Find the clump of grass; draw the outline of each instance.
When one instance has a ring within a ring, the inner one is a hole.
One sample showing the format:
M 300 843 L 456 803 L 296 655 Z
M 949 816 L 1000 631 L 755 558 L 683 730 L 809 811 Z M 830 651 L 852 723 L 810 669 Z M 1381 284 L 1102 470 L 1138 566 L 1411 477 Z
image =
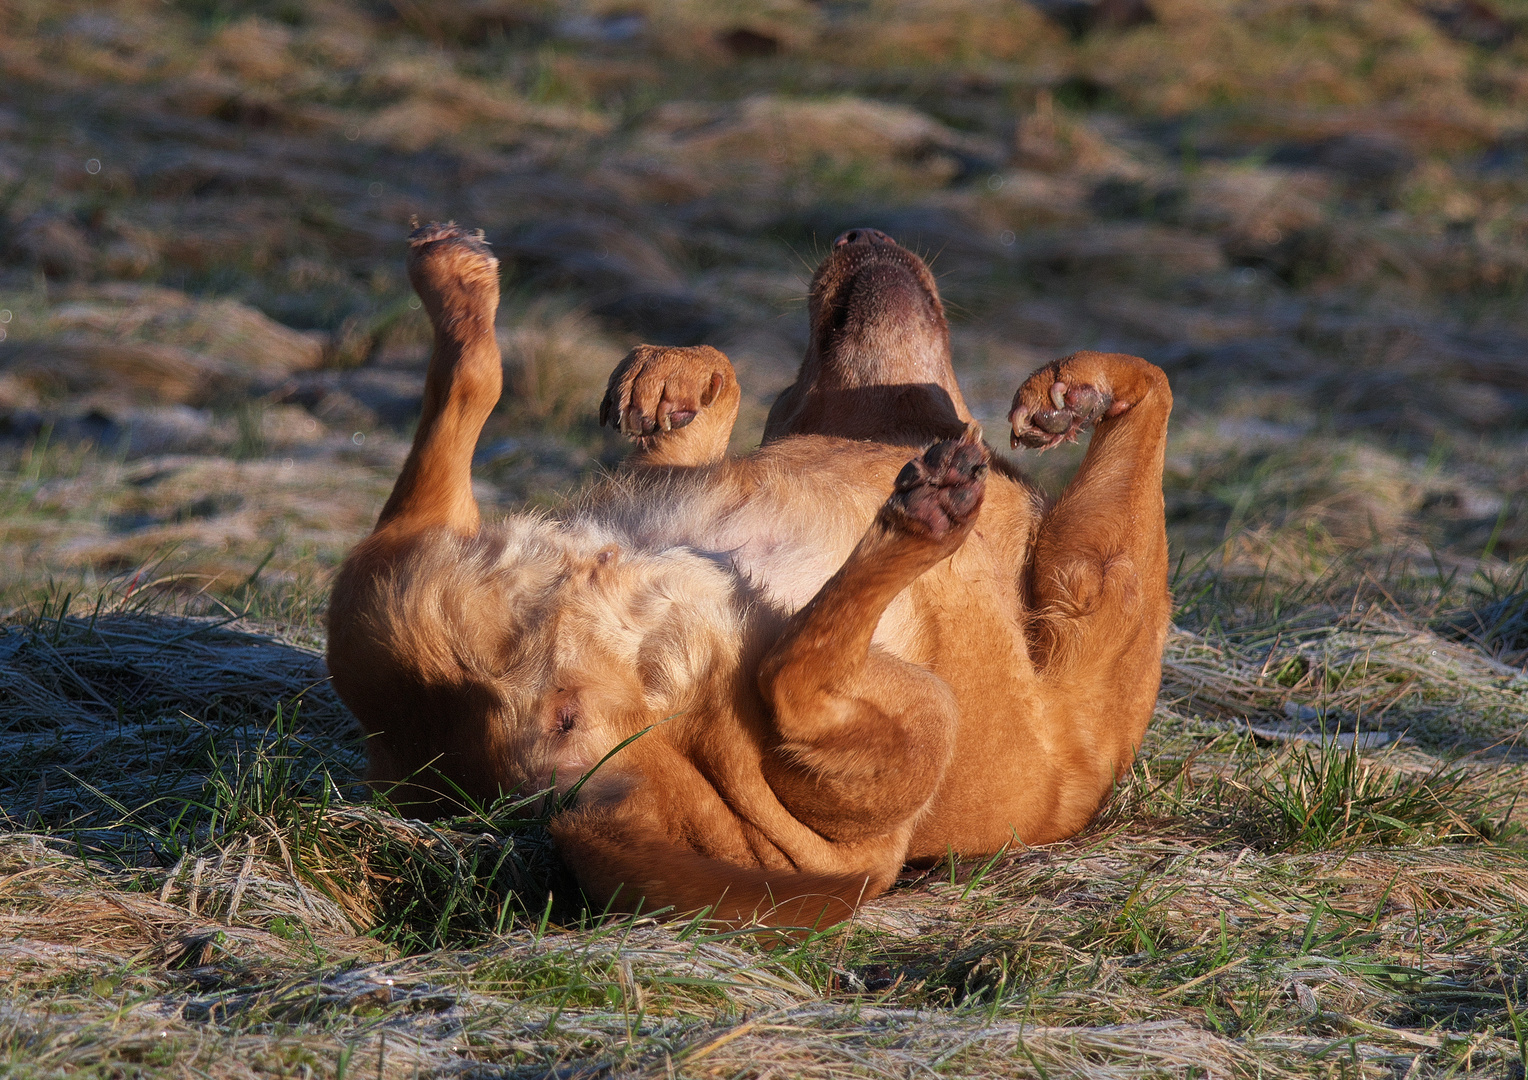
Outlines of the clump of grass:
M 526 898 L 545 893 L 550 912 L 544 820 L 525 813 L 541 797 L 506 798 L 465 815 L 432 823 L 409 818 L 388 804 L 385 793 L 347 800 L 320 757 L 316 759 L 279 707 L 263 736 L 222 756 L 214 745 L 202 797 L 181 803 L 172 830 L 154 829 L 157 840 L 185 836 L 192 850 L 181 853 L 181 864 L 197 850 L 218 849 L 243 840 L 249 853 L 284 864 L 296 880 L 340 906 L 353 928 L 406 953 L 461 946 L 502 932 L 527 916 Z
M 621 349 L 601 332 L 586 313 L 542 299 L 511 310 L 505 317 L 499 340 L 504 359 L 507 391 L 501 405 L 521 424 L 531 424 L 547 430 L 563 432 L 596 416 L 609 374 L 621 357 Z
M 1528 561 L 1523 561 L 1495 576 L 1477 571 L 1470 583 L 1474 603 L 1467 607 L 1445 613 L 1434 621 L 1438 629 L 1448 636 L 1468 641 L 1487 651 L 1503 664 L 1520 667 L 1528 662 Z M 1500 529 L 1500 521 L 1488 545 L 1493 546 Z
M 1457 762 L 1419 762 L 1414 755 L 1391 752 L 1378 756 L 1360 751 L 1358 742 L 1339 743 L 1335 738 L 1314 744 L 1298 741 L 1265 751 L 1251 735 L 1235 732 L 1211 733 L 1200 730 L 1201 740 L 1188 756 L 1179 760 L 1140 760 L 1094 827 L 1117 828 L 1126 822 L 1157 821 L 1176 831 L 1185 829 L 1206 843 L 1247 845 L 1264 852 L 1329 852 L 1374 846 L 1521 845 L 1526 829 L 1518 818 L 1518 777 Z
M 190 886 L 209 904 L 233 918 L 255 868 L 287 880 L 287 888 L 329 928 L 370 935 L 407 952 L 479 940 L 545 909 L 553 873 L 542 820 L 526 813 L 535 796 L 474 808 L 465 816 L 432 823 L 411 820 L 358 785 L 359 734 L 328 686 L 318 653 L 295 643 L 235 629 L 236 617 L 196 618 L 160 612 L 167 598 L 150 588 L 141 597 L 103 596 L 88 616 L 70 615 L 70 597 L 46 601 L 0 636 L 7 663 L 0 672 L 0 742 L 7 748 L 7 808 L 23 811 L 33 826 L 66 836 L 120 865 L 168 866 L 165 891 Z M 559 878 L 565 904 L 576 904 L 576 891 Z
M 1290 749 L 1260 768 L 1259 782 L 1250 790 L 1269 815 L 1269 825 L 1279 844 L 1292 849 L 1323 850 L 1350 843 L 1387 844 L 1470 842 L 1520 835 L 1523 827 L 1508 820 L 1513 807 L 1499 805 L 1499 793 L 1481 790 L 1467 770 L 1438 765 L 1418 775 L 1361 756 L 1356 740 L 1345 748 L 1333 738 L 1314 747 L 1302 746 Z

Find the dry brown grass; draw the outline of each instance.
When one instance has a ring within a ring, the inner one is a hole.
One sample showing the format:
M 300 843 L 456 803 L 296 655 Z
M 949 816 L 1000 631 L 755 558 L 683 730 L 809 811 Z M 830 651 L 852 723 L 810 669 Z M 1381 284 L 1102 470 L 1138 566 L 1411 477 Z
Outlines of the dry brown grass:
M 1306 1075 L 1332 1067 L 1354 1075 L 1498 1073 L 1519 1054 L 1513 1028 L 1528 914 L 1528 859 L 1521 845 L 1523 766 L 1512 747 L 1528 719 L 1522 679 L 1480 649 L 1365 603 L 1348 578 L 1346 612 L 1311 598 L 1280 613 L 1234 575 L 1200 574 L 1183 629 L 1169 643 L 1162 700 L 1145 755 L 1099 821 L 1077 840 L 911 877 L 843 930 L 772 951 L 744 936 L 584 914 L 535 821 L 514 818 L 512 804 L 433 826 L 401 818 L 353 783 L 360 749 L 301 632 L 262 636 L 238 620 L 163 614 L 168 580 L 69 615 L 57 602 L 19 617 L 2 639 L 6 805 L 14 821 L 0 848 L 0 958 L 12 988 L 12 1058 L 63 1069 L 200 1070 L 235 1077 L 306 1065 L 317 1075 L 363 1068 L 391 1076 L 496 1066 L 527 1075 L 895 1075 L 930 1066 L 958 1075 Z M 1410 734 L 1416 745 L 1344 749 L 1319 733 L 1326 727 Z M 1462 732 L 1481 749 L 1449 764 Z

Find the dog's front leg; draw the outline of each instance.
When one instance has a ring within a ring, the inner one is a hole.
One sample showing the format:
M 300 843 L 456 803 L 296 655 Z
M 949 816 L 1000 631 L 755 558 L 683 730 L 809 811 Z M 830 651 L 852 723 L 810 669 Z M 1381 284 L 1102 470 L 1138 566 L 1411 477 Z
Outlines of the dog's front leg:
M 975 521 L 983 499 L 988 455 L 973 427 L 964 438 L 938 443 L 907 465 L 897 479 L 896 488 L 841 569 L 791 621 L 761 665 L 758 684 L 774 715 L 779 740 L 765 762 L 766 776 L 779 798 L 794 815 L 830 839 L 848 841 L 889 832 L 919 813 L 935 791 L 950 757 L 959 712 L 949 686 L 925 669 L 890 656 L 871 643 L 886 607 L 916 579 L 961 546 Z
M 1014 443 L 1046 450 L 1089 426 L 1097 425 L 1083 461 L 1063 495 L 1044 516 L 1034 541 L 1027 577 L 1030 643 L 1044 688 L 1091 736 L 1094 756 L 1107 755 L 1102 783 L 1127 765 L 1144 732 L 1155 702 L 1170 605 L 1162 481 L 1171 392 L 1163 371 L 1144 360 L 1126 355 L 1080 352 L 1036 371 L 1016 393 L 1011 416 Z
M 732 364 L 724 354 L 710 346 L 674 347 L 638 345 L 620 363 L 612 373 L 600 410 L 600 424 L 610 424 L 635 441 L 638 447 L 627 460 L 630 465 L 699 466 L 720 460 L 726 453 L 742 395 Z

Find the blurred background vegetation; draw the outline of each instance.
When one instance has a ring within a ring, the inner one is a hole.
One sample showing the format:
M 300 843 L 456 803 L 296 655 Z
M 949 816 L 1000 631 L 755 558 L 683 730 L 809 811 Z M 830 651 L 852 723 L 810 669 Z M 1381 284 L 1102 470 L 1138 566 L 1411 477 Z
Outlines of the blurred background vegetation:
M 82 3 L 0 0 L 0 453 L 8 460 L 0 534 L 11 585 L 102 577 L 157 563 L 223 591 L 251 582 L 309 597 L 372 519 L 406 447 L 426 364 L 428 329 L 401 269 L 408 221 L 451 218 L 485 229 L 505 267 L 501 331 L 510 388 L 479 449 L 482 501 L 504 507 L 554 499 L 623 450 L 592 421 L 606 372 L 633 342 L 715 343 L 736 362 L 747 394 L 737 448 L 756 442 L 769 401 L 790 379 L 805 342 L 805 282 L 829 238 L 848 226 L 876 225 L 932 259 L 951 308 L 957 365 L 976 412 L 999 434 L 1011 391 L 1039 363 L 1081 347 L 1137 352 L 1170 371 L 1178 401 L 1167 483 L 1171 526 L 1180 554 L 1305 575 L 1313 557 L 1362 549 L 1498 570 L 1528 549 L 1528 309 L 1528 1 L 1514 0 L 768 0 L 450 0 L 195 0 Z M 1025 464 L 1054 486 L 1077 460 L 1066 451 Z

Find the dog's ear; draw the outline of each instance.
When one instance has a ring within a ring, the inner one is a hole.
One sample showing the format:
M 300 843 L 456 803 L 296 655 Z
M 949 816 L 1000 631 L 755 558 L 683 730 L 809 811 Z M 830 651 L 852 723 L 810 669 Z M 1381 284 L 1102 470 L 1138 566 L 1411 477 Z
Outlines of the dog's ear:
M 624 550 L 613 544 L 571 556 L 565 566 L 570 587 L 563 593 L 565 616 L 558 632 L 563 649 L 577 649 L 577 642 L 587 642 L 593 654 L 607 657 L 600 663 L 626 666 L 639 686 L 644 710 L 662 716 L 684 709 L 719 659 L 735 665 L 739 645 L 739 618 L 733 604 L 733 584 L 719 568 L 692 555 L 668 556 Z M 616 673 L 608 670 L 604 677 L 608 682 Z
M 714 567 L 689 565 L 669 567 L 652 581 L 650 589 L 636 604 L 644 630 L 635 663 L 650 707 L 661 711 L 681 711 L 713 676 L 714 669 L 735 664 L 740 645 L 739 618 L 733 606 L 731 587 Z

